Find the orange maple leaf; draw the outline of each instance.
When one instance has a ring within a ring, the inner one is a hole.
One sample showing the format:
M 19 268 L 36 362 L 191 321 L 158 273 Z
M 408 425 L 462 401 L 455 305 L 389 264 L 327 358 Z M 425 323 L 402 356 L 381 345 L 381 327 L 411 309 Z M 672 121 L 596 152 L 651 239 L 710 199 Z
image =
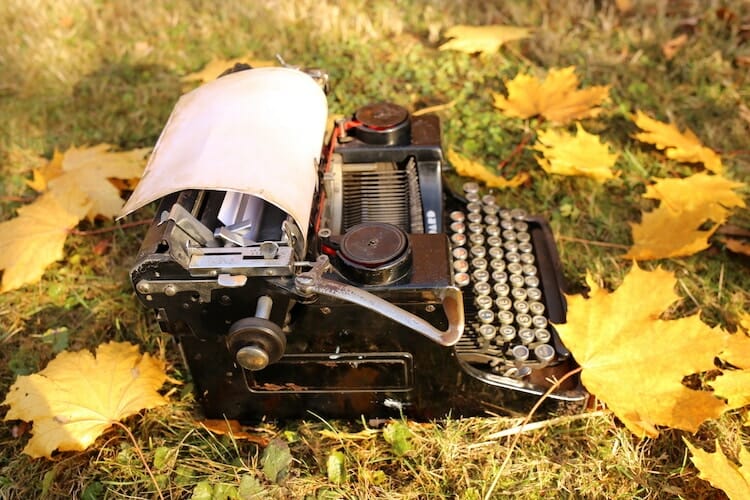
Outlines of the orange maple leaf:
M 660 319 L 662 312 L 680 297 L 674 292 L 676 281 L 672 273 L 659 269 L 650 273 L 634 265 L 618 289 L 611 293 L 599 287 L 589 275 L 587 282 L 590 288 L 589 299 L 578 296 L 568 296 L 567 323 L 555 326 L 562 339 L 582 368 L 581 381 L 589 391 L 607 404 L 631 431 L 638 435 L 656 437 L 659 433 L 657 426 L 667 426 L 694 432 L 704 420 L 718 417 L 728 406 L 710 392 L 693 390 L 683 385 L 682 380 L 686 376 L 714 368 L 714 358 L 724 345 L 725 337 L 718 328 L 712 329 L 702 322 L 697 315 L 668 321 Z

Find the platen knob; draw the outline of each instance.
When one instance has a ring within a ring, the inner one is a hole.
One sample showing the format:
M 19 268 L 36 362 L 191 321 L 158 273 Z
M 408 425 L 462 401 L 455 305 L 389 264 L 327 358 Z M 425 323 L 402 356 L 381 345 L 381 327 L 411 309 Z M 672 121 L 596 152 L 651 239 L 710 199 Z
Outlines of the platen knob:
M 261 370 L 280 359 L 286 349 L 286 337 L 280 327 L 271 321 L 256 317 L 242 318 L 230 326 L 227 339 L 228 348 L 234 357 L 238 365 L 248 370 L 255 371 Z

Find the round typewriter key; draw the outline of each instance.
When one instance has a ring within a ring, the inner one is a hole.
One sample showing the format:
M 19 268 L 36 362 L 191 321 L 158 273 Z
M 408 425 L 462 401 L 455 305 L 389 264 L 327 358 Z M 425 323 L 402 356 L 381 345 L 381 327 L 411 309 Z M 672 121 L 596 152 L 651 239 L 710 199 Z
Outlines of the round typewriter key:
M 528 328 L 532 326 L 532 318 L 529 314 L 523 313 L 521 313 L 516 315 L 515 319 L 516 321 L 521 327 Z
M 466 207 L 468 211 L 473 213 L 477 213 L 481 212 L 482 208 L 482 207 L 481 203 L 477 202 L 471 202 L 466 205 Z
M 524 275 L 529 276 L 536 276 L 537 274 L 537 267 L 532 264 L 525 264 L 523 265 L 522 266 L 522 271 Z
M 478 257 L 473 259 L 472 258 L 471 264 L 474 269 L 479 270 L 486 270 L 488 265 L 488 264 L 485 258 Z
M 511 262 L 507 265 L 507 269 L 510 274 L 513 274 L 520 275 L 522 271 L 522 266 L 520 263 L 516 262 Z
M 525 285 L 530 288 L 536 288 L 539 286 L 540 282 L 539 278 L 536 276 L 525 276 L 524 281 Z M 540 300 L 538 299 L 532 299 L 535 300 Z
M 451 235 L 451 242 L 456 246 L 462 246 L 466 244 L 467 239 L 465 235 L 461 233 L 455 233 Z
M 507 252 L 505 255 L 505 260 L 509 263 L 519 263 L 521 259 L 520 258 L 520 254 L 519 254 L 515 252 Z
M 504 240 L 509 241 L 515 241 L 516 239 L 516 232 L 512 230 L 508 229 L 510 230 L 505 230 L 502 232 L 502 236 Z
M 476 223 L 478 224 L 482 222 L 482 218 L 481 214 L 477 213 L 469 213 L 467 216 L 467 220 L 471 223 Z
M 496 205 L 496 197 L 491 194 L 487 194 L 482 197 L 482 203 L 486 204 L 487 205 Z
M 532 317 L 532 325 L 537 329 L 542 329 L 547 327 L 548 323 L 547 319 L 543 316 L 539 315 L 536 315 Z
M 480 201 L 480 196 L 476 193 L 467 193 L 465 196 L 467 203 L 476 203 Z
M 529 310 L 535 315 L 541 315 L 544 313 L 545 307 L 541 302 L 535 301 L 533 301 L 529 303 Z
M 466 229 L 465 223 L 461 222 L 452 222 L 449 227 L 451 232 L 456 233 L 464 233 Z
M 485 224 L 497 226 L 500 222 L 500 220 L 496 215 L 492 214 L 487 214 L 489 215 L 485 215 L 484 220 L 483 218 Z
M 493 290 L 498 297 L 501 298 L 507 298 L 509 294 L 510 290 L 510 288 L 506 283 L 502 283 L 498 282 L 493 286 Z
M 534 355 L 540 362 L 547 363 L 553 360 L 555 356 L 555 351 L 553 347 L 548 344 L 542 344 L 534 347 Z
M 526 243 L 530 242 L 531 238 L 530 234 L 526 232 L 517 232 L 516 235 L 516 240 L 520 243 Z
M 540 301 L 542 298 L 542 294 L 540 290 L 538 288 L 534 287 L 530 287 L 526 289 L 527 291 L 527 298 L 532 301 Z M 525 279 L 528 280 L 529 276 Z
M 475 304 L 478 309 L 489 309 L 493 306 L 493 301 L 491 297 L 487 295 L 480 295 L 475 298 Z
M 511 217 L 515 219 L 521 219 L 525 218 L 528 214 L 527 213 L 524 209 L 517 208 L 513 208 L 510 212 Z
M 485 233 L 490 237 L 498 237 L 500 234 L 500 228 L 496 225 L 488 224 L 485 229 Z
M 494 271 L 504 271 L 506 266 L 506 265 L 505 261 L 501 258 L 493 258 L 490 262 L 490 266 L 493 270 Z
M 518 336 L 521 341 L 524 345 L 528 345 L 530 343 L 534 341 L 535 337 L 533 330 L 526 328 L 521 328 L 518 332 Z
M 527 292 L 525 288 L 521 287 L 517 288 L 514 288 L 511 292 L 511 296 L 516 300 L 525 300 L 527 297 Z
M 487 239 L 486 241 L 489 246 L 494 247 L 500 247 L 502 244 L 502 239 L 497 235 L 490 235 Z
M 482 209 L 485 214 L 490 215 L 494 215 L 498 213 L 499 209 L 496 205 L 483 205 Z
M 534 332 L 535 337 L 538 342 L 546 343 L 550 341 L 551 337 L 551 335 L 549 331 L 545 329 L 536 329 Z
M 492 259 L 502 259 L 504 255 L 504 254 L 503 250 L 499 247 L 492 246 L 489 250 L 489 254 Z
M 519 274 L 511 274 L 509 277 L 509 281 L 512 287 L 515 288 L 523 287 L 524 285 L 524 281 L 523 277 Z
M 482 246 L 479 245 L 475 245 L 470 248 L 470 252 L 473 257 L 484 257 L 486 254 L 486 249 Z
M 512 218 L 511 213 L 511 211 L 507 209 L 501 209 L 498 213 L 501 219 L 509 220 Z
M 489 271 L 481 269 L 477 269 L 479 270 L 475 270 L 472 274 L 472 277 L 475 282 L 488 282 L 490 277 Z
M 461 273 L 467 273 L 469 269 L 469 265 L 467 261 L 465 260 L 457 260 L 453 262 L 453 267 L 456 272 Z
M 478 183 L 470 181 L 468 181 L 463 184 L 462 188 L 465 194 L 466 193 L 478 193 L 479 189 L 479 187 Z
M 492 289 L 490 285 L 488 283 L 484 282 L 478 282 L 474 285 L 473 290 L 476 295 L 489 295 Z
M 487 309 L 485 309 L 478 311 L 477 316 L 477 317 L 481 323 L 486 324 L 492 323 L 494 320 L 495 315 L 492 311 Z
M 455 211 L 450 212 L 449 216 L 452 222 L 464 222 L 465 218 L 465 214 L 462 212 L 457 210 Z
M 527 232 L 529 227 L 527 223 L 522 221 L 518 221 L 513 224 L 513 228 L 518 232 Z
M 485 240 L 484 236 L 480 233 L 472 233 L 469 237 L 470 242 L 474 245 L 483 245 Z
M 480 236 L 483 231 L 483 225 L 477 222 L 471 222 L 468 226 L 469 231 L 473 234 L 479 234 Z
M 500 227 L 504 230 L 513 230 L 514 228 L 514 224 L 512 220 L 506 219 L 502 219 L 500 222 Z
M 505 310 L 498 312 L 498 318 L 501 324 L 507 325 L 511 325 L 514 321 L 514 316 L 512 312 Z
M 526 361 L 529 356 L 529 350 L 526 346 L 522 345 L 517 345 L 512 348 L 511 353 L 515 360 L 520 361 Z
M 470 282 L 470 276 L 466 273 L 461 272 L 454 274 L 454 281 L 456 285 L 460 287 L 464 287 L 468 285 Z
M 515 241 L 505 241 L 503 245 L 503 248 L 508 252 L 517 252 L 518 248 L 518 243 Z
M 522 253 L 531 253 L 533 250 L 533 246 L 528 242 L 519 242 L 517 246 L 517 250 Z
M 483 324 L 478 328 L 478 332 L 481 337 L 487 340 L 491 340 L 495 337 L 497 333 L 497 329 L 495 326 L 488 324 Z
M 520 259 L 523 264 L 533 264 L 535 260 L 534 255 L 530 253 L 521 253 L 520 255 Z
M 504 325 L 499 328 L 498 332 L 501 339 L 505 342 L 510 342 L 515 338 L 516 334 L 516 329 L 511 325 Z
M 467 259 L 469 254 L 467 249 L 463 247 L 457 247 L 452 250 L 452 254 L 454 258 L 454 259 L 465 260 Z
M 518 313 L 520 313 L 525 314 L 529 312 L 529 306 L 527 302 L 523 300 L 516 300 L 513 304 L 514 310 Z
M 495 300 L 495 304 L 501 312 L 502 311 L 509 311 L 512 307 L 512 303 L 511 299 L 506 296 L 500 296 Z

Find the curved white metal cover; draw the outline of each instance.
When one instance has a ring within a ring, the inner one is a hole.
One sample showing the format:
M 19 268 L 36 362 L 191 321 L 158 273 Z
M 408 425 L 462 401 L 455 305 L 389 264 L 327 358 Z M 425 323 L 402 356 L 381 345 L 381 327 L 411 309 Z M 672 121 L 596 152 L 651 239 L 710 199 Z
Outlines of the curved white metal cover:
M 176 105 L 155 147 L 139 184 L 121 211 L 122 217 L 151 202 L 178 191 L 189 189 L 201 189 L 234 191 L 256 196 L 276 205 L 294 218 L 305 236 L 307 231 L 313 198 L 317 185 L 317 164 L 321 151 L 326 126 L 327 106 L 325 94 L 310 76 L 297 70 L 285 68 L 260 68 L 227 75 L 183 95 Z

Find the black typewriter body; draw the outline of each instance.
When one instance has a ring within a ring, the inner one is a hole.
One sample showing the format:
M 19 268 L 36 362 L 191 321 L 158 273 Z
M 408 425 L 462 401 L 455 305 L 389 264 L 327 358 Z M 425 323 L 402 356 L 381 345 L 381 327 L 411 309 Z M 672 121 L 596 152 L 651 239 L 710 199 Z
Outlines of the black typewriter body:
M 499 207 L 491 194 L 481 194 L 476 183 L 466 183 L 463 193 L 453 193 L 443 187 L 444 169 L 439 120 L 433 115 L 411 116 L 403 107 L 376 102 L 339 121 L 324 145 L 318 169 L 319 183 L 305 236 L 284 211 L 266 201 L 249 198 L 261 208 L 253 218 L 252 238 L 233 230 L 243 224 L 225 224 L 220 217 L 230 194 L 215 190 L 184 190 L 161 199 L 157 217 L 145 237 L 131 276 L 138 298 L 156 312 L 161 329 L 172 334 L 180 346 L 206 417 L 251 421 L 319 416 L 327 418 L 384 418 L 402 415 L 420 419 L 526 412 L 553 382 L 576 366 L 551 324 L 565 321 L 556 250 L 546 223 L 521 211 Z M 581 402 L 587 395 L 575 379 L 552 392 L 550 401 Z

